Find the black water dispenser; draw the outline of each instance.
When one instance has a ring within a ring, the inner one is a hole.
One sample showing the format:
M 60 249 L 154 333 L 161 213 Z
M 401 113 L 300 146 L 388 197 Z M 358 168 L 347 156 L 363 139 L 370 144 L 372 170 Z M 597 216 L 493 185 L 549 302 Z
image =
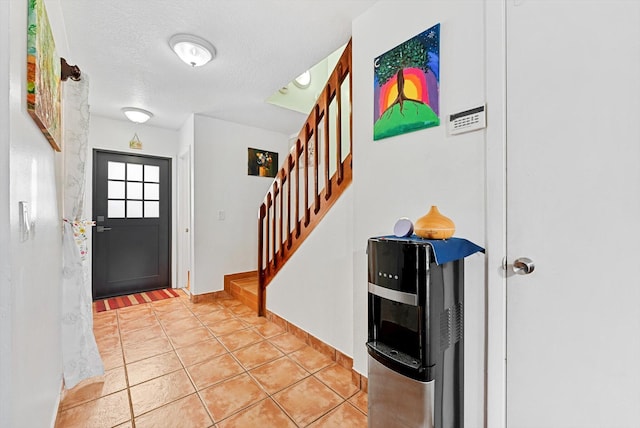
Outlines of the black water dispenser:
M 427 240 L 387 237 L 368 239 L 368 376 L 368 419 L 370 428 L 417 427 L 438 428 L 463 428 L 464 292 L 464 258 L 440 264 L 435 262 L 433 248 Z

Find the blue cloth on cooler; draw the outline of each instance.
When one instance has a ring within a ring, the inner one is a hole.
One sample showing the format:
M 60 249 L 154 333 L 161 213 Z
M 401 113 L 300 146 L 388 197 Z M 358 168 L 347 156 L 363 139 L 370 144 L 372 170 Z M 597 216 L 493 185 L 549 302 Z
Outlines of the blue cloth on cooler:
M 477 252 L 485 253 L 485 249 L 466 239 L 453 237 L 445 240 L 433 240 L 421 238 L 414 234 L 408 237 L 399 237 L 391 235 L 378 237 L 380 239 L 408 242 L 415 242 L 428 244 L 432 248 L 436 264 L 441 265 L 448 262 L 464 258 Z

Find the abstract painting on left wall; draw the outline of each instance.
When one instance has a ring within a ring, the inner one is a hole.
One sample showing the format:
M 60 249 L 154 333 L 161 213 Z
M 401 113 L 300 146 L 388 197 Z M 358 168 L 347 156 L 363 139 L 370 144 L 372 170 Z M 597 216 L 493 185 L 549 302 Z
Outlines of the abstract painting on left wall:
M 27 110 L 53 148 L 57 151 L 61 151 L 62 136 L 61 129 L 60 59 L 57 55 L 53 36 L 43 0 L 28 0 L 27 58 Z

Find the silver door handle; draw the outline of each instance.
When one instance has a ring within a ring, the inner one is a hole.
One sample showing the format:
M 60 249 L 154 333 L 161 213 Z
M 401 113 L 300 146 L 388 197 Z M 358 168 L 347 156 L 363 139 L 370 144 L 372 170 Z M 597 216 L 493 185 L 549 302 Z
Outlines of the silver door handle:
M 516 274 L 525 275 L 530 274 L 534 271 L 535 267 L 534 263 L 530 258 L 522 257 L 515 260 L 513 264 L 513 270 Z
M 109 231 L 113 228 L 110 227 L 98 226 L 96 228 L 96 232 L 99 233 L 101 233 L 105 231 Z

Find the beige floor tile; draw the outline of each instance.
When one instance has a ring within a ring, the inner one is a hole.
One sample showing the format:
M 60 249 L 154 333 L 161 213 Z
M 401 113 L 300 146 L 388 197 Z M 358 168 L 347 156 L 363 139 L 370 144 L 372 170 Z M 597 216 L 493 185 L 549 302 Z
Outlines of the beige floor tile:
M 363 391 L 359 391 L 359 392 L 349 399 L 349 402 L 355 406 L 359 410 L 366 415 L 368 412 L 368 394 Z
M 202 323 L 193 315 L 191 313 L 188 317 L 173 321 L 162 321 L 162 325 L 167 335 L 177 334 L 181 332 L 195 328 L 201 327 Z
M 225 320 L 232 319 L 235 317 L 233 313 L 226 309 L 221 309 L 217 311 L 211 312 L 206 314 L 198 315 L 198 317 L 202 323 L 208 326 L 213 325 Z
M 349 403 L 345 403 L 326 415 L 323 416 L 308 427 L 311 428 L 337 428 L 341 427 L 358 428 L 367 428 L 368 424 L 368 420 L 366 416 Z
M 120 334 L 116 333 L 108 336 L 99 337 L 97 336 L 95 337 L 99 352 L 108 352 L 114 349 L 119 349 L 121 346 Z
M 135 418 L 136 428 L 184 427 L 193 428 L 203 428 L 212 426 L 213 422 L 202 402 L 197 394 L 192 394 Z
M 100 355 L 103 362 L 104 367 L 105 371 L 110 370 L 114 368 L 124 366 L 123 352 L 121 348 L 117 347 L 109 350 L 100 351 Z
M 267 341 L 263 341 L 258 343 L 233 352 L 233 353 L 245 369 L 249 370 L 276 359 L 284 355 L 284 354 L 273 345 Z
M 159 311 L 161 312 L 156 312 L 156 315 L 160 321 L 164 324 L 169 323 L 180 320 L 185 318 L 189 318 L 194 316 L 190 310 L 183 306 L 172 311 L 165 312 Z
M 304 342 L 292 334 L 288 333 L 284 333 L 270 338 L 268 340 L 282 351 L 287 354 L 298 350 L 306 346 Z
M 305 346 L 299 350 L 289 354 L 290 357 L 308 371 L 313 373 L 332 364 L 333 362 L 329 357 L 315 350 L 309 346 Z
M 256 428 L 261 427 L 296 428 L 296 425 L 269 397 L 248 408 L 239 412 L 232 416 L 218 423 L 218 428 Z
M 131 400 L 134 414 L 136 417 L 151 410 L 158 408 L 173 401 L 196 392 L 189 378 L 184 370 L 180 370 L 143 383 L 130 388 Z
M 264 340 L 264 338 L 258 334 L 252 329 L 245 329 L 225 335 L 218 336 L 218 340 L 228 349 L 232 351 L 251 345 Z
M 287 427 L 303 426 L 352 428 L 366 425 L 368 394 L 356 390 L 351 381 L 351 373 L 276 324 L 247 310 L 248 306 L 235 299 L 223 299 L 205 303 L 193 304 L 186 296 L 94 314 L 94 331 L 106 372 L 104 376 L 88 380 L 63 395 L 57 428 L 78 427 L 142 428 L 147 427 L 185 427 L 222 428 Z
M 126 365 L 128 382 L 130 386 L 136 385 L 143 382 L 156 378 L 183 368 L 181 363 L 175 352 L 172 351 L 162 354 L 132 363 Z
M 282 328 L 275 324 L 271 322 L 266 322 L 266 323 L 259 325 L 255 327 L 258 332 L 265 338 L 270 338 L 274 336 L 279 335 L 285 332 Z
M 229 354 L 225 354 L 195 365 L 186 368 L 193 382 L 196 385 L 197 391 L 242 373 L 244 370 L 240 364 Z
M 158 324 L 158 320 L 155 315 L 151 315 L 140 318 L 134 318 L 120 321 L 119 326 L 121 333 L 152 327 L 157 326 Z
M 181 348 L 176 349 L 176 352 L 185 367 L 191 366 L 201 362 L 203 362 L 226 353 L 227 351 L 219 341 L 211 337 L 210 339 L 203 341 Z
M 216 422 L 220 421 L 242 409 L 247 407 L 265 398 L 266 394 L 255 382 L 248 374 L 242 374 L 233 378 L 207 388 L 199 392 L 208 410 Z
M 199 317 L 201 316 L 205 316 L 214 312 L 219 311 L 224 308 L 216 303 L 209 302 L 205 302 L 207 303 L 202 303 L 187 305 L 192 312 L 194 314 Z
M 346 399 L 352 396 L 359 391 L 359 388 L 354 385 L 352 381 L 351 371 L 337 364 L 333 364 L 315 373 L 316 377 L 336 392 Z
M 126 389 L 127 387 L 124 367 L 120 367 L 106 371 L 102 376 L 92 377 L 81 382 L 72 389 L 64 391 L 60 409 L 64 410 L 95 399 Z
M 219 299 L 218 302 L 221 305 L 228 308 L 234 306 L 240 305 L 241 303 L 240 301 L 232 298 L 228 299 Z
M 251 308 L 243 304 L 239 304 L 241 305 L 237 305 L 229 307 L 229 310 L 235 314 L 236 315 L 243 315 L 256 313 Z
M 116 311 L 107 311 L 94 314 L 93 323 L 93 327 L 94 333 L 96 333 L 103 329 L 108 329 L 106 328 L 113 327 L 118 328 L 118 320 Z
M 343 402 L 341 397 L 314 377 L 308 377 L 300 382 L 272 396 L 272 397 L 287 413 L 298 425 L 305 426 L 314 421 Z
M 144 341 L 160 337 L 165 337 L 165 332 L 157 321 L 154 325 L 130 331 L 123 331 L 121 334 L 121 338 L 123 346 L 124 347 Z
M 93 331 L 97 342 L 107 339 L 115 337 L 120 338 L 120 333 L 117 322 L 112 324 L 105 324 L 98 326 L 94 326 Z
M 211 331 L 216 337 L 223 335 L 229 334 L 240 330 L 248 328 L 246 324 L 239 320 L 235 318 L 231 318 L 226 320 L 220 321 L 213 324 L 206 324 Z
M 181 310 L 187 308 L 184 304 L 181 299 L 175 298 L 170 298 L 151 302 L 150 304 L 155 313 L 159 313 L 163 312 L 163 313 L 176 311 Z
M 283 357 L 258 367 L 249 372 L 265 390 L 268 394 L 273 394 L 311 375 L 297 364 L 287 357 Z
M 154 315 L 152 308 L 149 304 L 145 303 L 146 304 L 140 304 L 127 307 L 116 310 L 118 317 L 120 322 L 143 318 Z
M 158 337 L 152 339 L 124 346 L 124 357 L 127 364 L 154 356 L 171 351 L 173 349 L 167 337 Z
M 192 329 L 186 330 L 179 332 L 172 332 L 169 336 L 169 338 L 175 348 L 181 348 L 192 344 L 210 339 L 213 337 L 209 330 L 201 324 L 200 326 Z
M 60 413 L 56 427 L 59 428 L 84 428 L 88 427 L 97 428 L 110 428 L 131 420 L 131 415 L 127 391 L 124 390 L 65 410 Z
M 268 323 L 269 322 L 266 317 L 262 317 L 258 316 L 254 313 L 249 313 L 247 314 L 237 315 L 237 318 L 240 319 L 247 324 L 253 326 L 257 326 Z

